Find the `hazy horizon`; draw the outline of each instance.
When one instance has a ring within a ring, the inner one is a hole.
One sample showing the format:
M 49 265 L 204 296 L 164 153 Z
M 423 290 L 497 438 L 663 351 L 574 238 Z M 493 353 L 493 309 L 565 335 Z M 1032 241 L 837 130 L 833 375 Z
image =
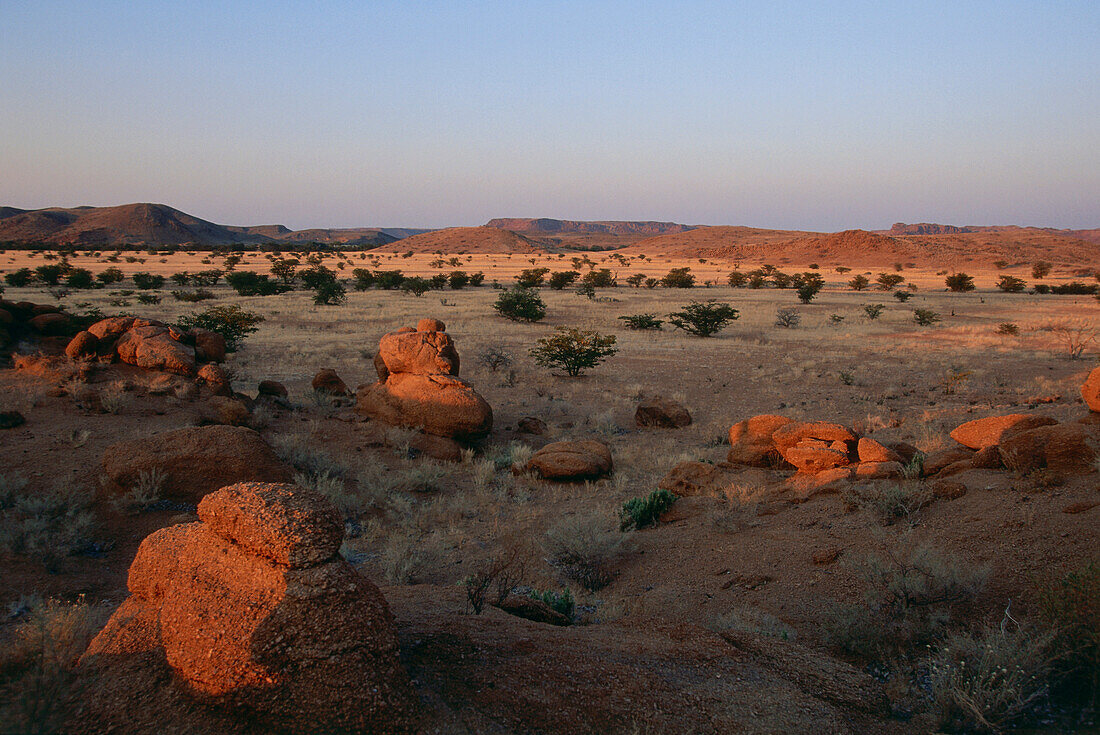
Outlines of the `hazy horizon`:
M 494 217 L 546 217 L 582 220 L 650 220 L 824 231 L 889 228 L 894 222 L 1087 228 L 1100 227 L 1100 4 L 1087 2 L 957 4 L 943 1 L 911 4 L 831 3 L 827 10 L 794 3 L 738 3 L 734 8 L 699 2 L 640 7 L 632 3 L 482 3 L 473 8 L 445 3 L 347 3 L 213 4 L 43 2 L 0 10 L 0 204 L 27 208 L 157 202 L 224 225 L 283 224 L 292 229 L 375 226 L 427 228 L 482 224 Z

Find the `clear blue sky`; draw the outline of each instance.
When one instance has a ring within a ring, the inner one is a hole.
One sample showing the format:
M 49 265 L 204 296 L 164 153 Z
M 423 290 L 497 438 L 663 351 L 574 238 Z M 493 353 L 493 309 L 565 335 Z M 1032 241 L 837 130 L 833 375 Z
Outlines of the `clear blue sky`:
M 886 227 L 895 221 L 1100 227 L 1100 1 L 748 2 L 277 2 L 71 2 L 0 0 L 0 203 L 26 207 L 155 201 L 228 224 L 437 226 L 479 224 L 494 216 L 543 216 L 579 219 L 650 219 L 824 230 Z

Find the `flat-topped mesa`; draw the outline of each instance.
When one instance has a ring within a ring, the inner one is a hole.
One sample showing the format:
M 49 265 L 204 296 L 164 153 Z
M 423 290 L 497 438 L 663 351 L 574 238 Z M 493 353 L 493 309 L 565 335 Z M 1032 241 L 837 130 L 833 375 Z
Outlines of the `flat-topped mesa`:
M 199 522 L 172 526 L 153 533 L 142 542 L 128 574 L 129 596 L 94 640 L 81 661 L 103 677 L 127 677 L 126 659 L 158 650 L 185 692 L 203 703 L 244 711 L 284 733 L 318 732 L 389 733 L 409 731 L 413 700 L 409 678 L 400 665 L 393 618 L 381 593 L 337 554 L 344 533 L 336 508 L 321 494 L 289 484 L 237 483 L 206 496 L 199 506 Z M 126 714 L 109 710 L 100 715 L 109 722 Z
M 443 322 L 433 319 L 421 319 L 416 328 L 401 328 L 382 337 L 374 361 L 379 381 L 358 388 L 356 410 L 383 423 L 421 429 L 426 433 L 462 442 L 476 442 L 491 432 L 493 416 L 491 407 L 468 382 L 458 377 L 460 359 L 451 337 L 446 332 Z

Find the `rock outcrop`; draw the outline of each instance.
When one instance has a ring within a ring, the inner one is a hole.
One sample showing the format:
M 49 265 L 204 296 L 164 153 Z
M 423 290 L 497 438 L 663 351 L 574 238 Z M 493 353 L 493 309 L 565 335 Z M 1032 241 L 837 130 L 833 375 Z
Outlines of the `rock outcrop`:
M 240 483 L 208 495 L 198 506 L 199 522 L 176 525 L 155 532 L 143 541 L 129 570 L 128 586 L 130 594 L 86 651 L 81 664 L 107 680 L 124 666 L 126 658 L 158 653 L 186 694 L 202 703 L 258 719 L 279 732 L 397 733 L 411 731 L 414 698 L 407 674 L 401 667 L 392 615 L 381 593 L 337 554 L 344 532 L 339 514 L 327 499 L 312 491 L 285 484 Z
M 383 336 L 375 360 L 380 381 L 358 388 L 356 410 L 383 423 L 422 429 L 426 433 L 467 443 L 479 441 L 491 431 L 493 418 L 492 409 L 468 382 L 458 377 L 459 358 L 450 336 L 441 331 L 419 331 L 405 328 Z M 421 320 L 420 326 L 442 326 L 437 320 Z
M 644 427 L 679 428 L 690 425 L 692 421 L 692 417 L 686 408 L 678 402 L 658 396 L 647 399 L 641 402 L 635 411 L 635 421 L 637 426 Z
M 609 447 L 602 442 L 594 440 L 584 441 L 565 441 L 550 443 L 535 452 L 522 469 L 535 472 L 544 479 L 558 481 L 577 481 L 597 479 L 611 472 L 613 468 L 613 461 Z

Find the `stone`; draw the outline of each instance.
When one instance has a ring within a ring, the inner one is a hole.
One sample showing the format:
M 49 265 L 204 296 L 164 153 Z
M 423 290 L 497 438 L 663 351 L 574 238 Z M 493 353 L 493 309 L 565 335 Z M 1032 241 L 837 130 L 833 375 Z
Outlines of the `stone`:
M 81 360 L 94 358 L 97 354 L 97 350 L 99 342 L 98 338 L 87 330 L 78 332 L 68 344 L 65 349 L 65 353 L 71 360 Z
M 392 374 L 386 381 L 362 386 L 357 393 L 356 411 L 388 424 L 418 428 L 430 434 L 449 437 L 461 441 L 476 441 L 487 435 L 492 429 L 493 416 L 491 408 L 469 383 L 455 376 L 440 375 Z
M 1005 466 L 1018 473 L 1025 473 L 1044 468 L 1057 472 L 1081 474 L 1093 471 L 1096 454 L 1091 437 L 1083 425 L 1074 423 L 1041 426 L 1027 431 L 1015 433 L 998 446 L 999 453 Z
M 148 476 L 155 470 L 164 476 L 163 495 L 196 503 L 205 495 L 227 485 L 245 481 L 282 483 L 293 480 L 293 470 L 281 462 L 259 434 L 248 427 L 218 426 L 190 427 L 114 444 L 106 449 L 101 462 L 103 473 L 113 486 L 107 489 L 128 490 L 136 484 L 142 473 Z
M 1091 371 L 1081 389 L 1081 394 L 1084 401 L 1090 410 L 1094 412 L 1100 412 L 1100 368 L 1096 368 Z
M 544 421 L 536 417 L 527 416 L 520 419 L 517 424 L 517 429 L 519 432 L 533 435 L 543 435 L 546 431 L 547 427 Z
M 848 454 L 827 446 L 805 443 L 801 443 L 795 446 L 785 448 L 782 454 L 783 458 L 793 465 L 802 473 L 815 474 L 822 471 L 849 464 Z
M 380 353 L 376 352 L 372 360 L 378 377 L 378 382 L 384 382 L 389 376 L 389 371 Z
M 534 471 L 544 479 L 558 481 L 576 481 L 597 479 L 612 472 L 613 464 L 610 448 L 602 442 L 594 440 L 585 441 L 565 441 L 548 444 L 535 452 L 523 468 L 527 471 Z
M 855 443 L 857 437 L 853 431 L 841 425 L 827 422 L 790 422 L 779 427 L 772 433 L 772 439 L 779 453 L 784 455 L 786 449 L 797 445 L 804 440 L 810 439 L 828 442 L 842 441 Z
M 978 419 L 957 426 L 949 435 L 960 444 L 971 449 L 978 450 L 1001 443 L 1002 439 L 1014 433 L 1045 425 L 1057 423 L 1055 419 L 1049 417 L 1030 414 L 1011 414 Z
M 203 424 L 216 424 L 234 426 L 247 426 L 251 420 L 251 413 L 248 406 L 242 401 L 230 396 L 214 395 L 207 399 L 200 408 L 200 419 Z
M 339 515 L 324 496 L 295 486 L 249 484 L 227 487 L 211 495 L 199 505 L 200 521 L 175 525 L 156 531 L 142 542 L 128 574 L 129 596 L 88 648 L 80 663 L 100 678 L 126 674 L 121 662 L 129 658 L 169 669 L 182 694 L 202 704 L 239 712 L 275 732 L 397 733 L 411 731 L 415 696 L 400 662 L 394 621 L 382 593 L 336 554 L 343 536 Z M 161 651 L 163 664 L 145 657 L 150 650 Z
M 409 441 L 410 449 L 437 460 L 448 462 L 461 462 L 463 449 L 458 442 L 450 438 L 431 434 L 417 433 Z
M 873 439 L 867 437 L 863 437 L 858 440 L 857 447 L 857 453 L 860 462 L 902 462 L 902 458 L 898 453 Z
M 676 401 L 658 396 L 643 400 L 637 408 L 635 414 L 635 424 L 640 427 L 680 428 L 692 424 L 692 417 L 686 408 Z
M 262 396 L 271 396 L 284 399 L 288 397 L 288 392 L 285 386 L 281 383 L 271 380 L 264 380 L 259 383 L 258 388 L 258 394 Z
M 315 375 L 311 383 L 312 389 L 316 391 L 333 395 L 340 396 L 348 395 L 350 391 L 344 382 L 332 368 L 324 368 Z
M 446 327 L 445 323 L 437 319 L 431 318 L 425 318 L 418 321 L 416 328 L 416 331 L 421 332 L 426 332 L 435 331 L 442 332 L 446 331 Z
M 1095 507 L 1100 506 L 1100 501 L 1080 501 L 1064 506 L 1061 513 L 1068 514 L 1077 514 L 1085 512 Z
M 730 448 L 727 455 L 727 461 L 732 464 L 741 464 L 753 466 L 769 466 L 781 459 L 772 437 L 776 430 L 793 422 L 790 418 L 774 415 L 759 415 L 735 424 L 729 429 L 729 440 Z
M 450 336 L 440 331 L 419 331 L 403 333 L 391 333 L 383 336 L 380 341 L 378 353 L 389 374 L 403 373 L 421 375 L 459 375 L 460 360 Z
M 711 464 L 695 461 L 685 461 L 674 466 L 658 483 L 657 487 L 671 492 L 682 497 L 706 494 L 707 490 L 713 487 L 719 476 L 717 468 Z
M 212 393 L 217 396 L 227 397 L 232 396 L 233 392 L 230 380 L 224 369 L 214 363 L 208 363 L 199 368 L 197 375 L 197 379 L 204 384 L 209 387 Z
M 226 339 L 220 334 L 210 330 L 199 328 L 193 328 L 189 333 L 193 337 L 196 356 L 199 361 L 220 363 L 225 361 L 227 352 Z
M 967 487 L 963 483 L 949 480 L 938 480 L 932 484 L 931 489 L 934 497 L 947 500 L 956 499 L 963 496 L 967 493 Z
M 923 460 L 922 469 L 923 476 L 931 476 L 936 474 L 945 468 L 955 463 L 969 460 L 975 453 L 967 449 L 959 448 L 952 448 L 940 450 L 927 454 Z
M 104 319 L 88 327 L 88 331 L 98 338 L 98 340 L 106 345 L 113 345 L 117 340 L 120 337 L 134 326 L 136 318 L 128 316 L 121 316 Z
M 897 479 L 902 477 L 903 473 L 903 467 L 898 461 L 881 461 L 879 462 L 861 462 L 855 466 L 855 479 L 861 480 Z
M 572 622 L 568 617 L 552 608 L 544 601 L 535 599 L 527 595 L 509 593 L 498 607 L 506 613 L 535 622 L 559 626 L 568 626 Z
M 836 562 L 839 558 L 843 550 L 839 547 L 828 547 L 814 552 L 811 557 L 814 564 L 819 566 L 828 565 Z
M 187 376 L 194 375 L 196 370 L 195 352 L 193 348 L 178 341 L 172 337 L 168 328 L 159 326 L 135 326 L 118 339 L 115 348 L 121 361 L 139 367 L 152 370 L 161 370 Z

